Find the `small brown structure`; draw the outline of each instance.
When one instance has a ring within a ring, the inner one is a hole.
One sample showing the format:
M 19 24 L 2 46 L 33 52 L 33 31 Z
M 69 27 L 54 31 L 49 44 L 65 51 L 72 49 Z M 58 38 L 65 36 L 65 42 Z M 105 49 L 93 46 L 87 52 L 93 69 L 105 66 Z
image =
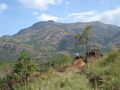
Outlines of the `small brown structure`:
M 66 67 L 65 66 L 65 71 L 80 72 L 82 68 L 82 67 L 86 65 L 86 62 L 85 64 L 84 60 L 82 56 L 77 57 L 79 56 L 75 57 L 75 58 L 71 65 L 70 65 Z
M 86 62 L 84 61 L 86 61 L 85 57 L 81 56 L 79 56 L 77 55 L 74 59 L 74 60 L 71 65 L 66 66 L 64 69 L 66 71 L 79 72 L 81 71 L 86 64 Z M 102 57 L 102 52 L 101 54 L 100 50 L 95 49 L 93 50 L 92 50 L 89 52 L 85 54 L 88 55 L 88 61 L 89 63 L 94 61 L 94 59 L 98 57 Z

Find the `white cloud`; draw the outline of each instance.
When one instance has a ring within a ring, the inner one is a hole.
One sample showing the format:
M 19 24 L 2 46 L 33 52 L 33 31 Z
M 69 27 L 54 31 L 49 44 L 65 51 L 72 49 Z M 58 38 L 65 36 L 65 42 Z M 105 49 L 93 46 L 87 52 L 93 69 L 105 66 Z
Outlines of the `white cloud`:
M 68 17 L 68 18 L 72 18 L 76 21 L 88 22 L 91 21 L 101 21 L 102 22 L 111 24 L 120 25 L 120 7 L 110 10 L 107 10 L 103 12 L 99 13 L 100 12 L 91 11 L 87 12 L 73 13 L 69 14 Z
M 58 19 L 58 17 L 57 16 L 53 16 L 48 14 L 42 13 L 40 16 L 39 13 L 35 12 L 33 13 L 37 18 L 37 20 L 42 21 L 46 21 L 50 20 L 57 21 Z
M 60 0 L 18 0 L 22 5 L 28 8 L 39 9 L 39 10 L 43 10 L 47 9 L 49 5 L 55 5 L 60 3 L 62 1 Z
M 65 2 L 66 5 L 70 5 L 70 2 L 68 1 Z
M 84 12 L 76 13 L 72 13 L 68 15 L 69 18 L 73 18 L 76 22 L 76 20 L 79 21 L 80 20 L 81 21 L 85 21 L 86 22 L 93 14 L 94 16 L 94 12 L 92 11 L 88 11 L 90 12 Z
M 0 13 L 1 13 L 6 10 L 8 9 L 8 8 L 7 4 L 3 3 L 0 3 Z

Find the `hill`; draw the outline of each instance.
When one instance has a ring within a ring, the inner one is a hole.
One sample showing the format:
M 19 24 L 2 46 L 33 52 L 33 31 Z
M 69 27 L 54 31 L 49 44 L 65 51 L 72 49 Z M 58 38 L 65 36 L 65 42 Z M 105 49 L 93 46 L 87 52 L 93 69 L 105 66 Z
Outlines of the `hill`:
M 102 23 L 97 21 L 95 22 L 88 22 L 84 23 L 80 22 L 72 23 L 62 23 L 56 22 L 49 20 L 51 21 L 44 21 L 38 22 L 27 28 L 20 30 L 19 32 L 14 35 L 10 36 L 6 36 L 0 37 L 0 60 L 16 60 L 17 56 L 20 51 L 25 50 L 29 51 L 33 56 L 39 59 L 46 60 L 46 59 L 52 57 L 50 56 L 54 56 L 59 53 L 66 53 L 73 52 L 71 53 L 77 52 L 79 51 L 77 47 L 75 46 L 75 42 L 76 42 L 74 38 L 75 35 L 81 32 L 86 25 L 91 25 L 93 29 L 94 34 L 93 35 L 93 41 L 92 43 L 97 46 L 100 46 L 100 48 L 104 49 L 104 50 L 111 47 L 120 47 L 120 27 L 118 26 L 107 24 Z

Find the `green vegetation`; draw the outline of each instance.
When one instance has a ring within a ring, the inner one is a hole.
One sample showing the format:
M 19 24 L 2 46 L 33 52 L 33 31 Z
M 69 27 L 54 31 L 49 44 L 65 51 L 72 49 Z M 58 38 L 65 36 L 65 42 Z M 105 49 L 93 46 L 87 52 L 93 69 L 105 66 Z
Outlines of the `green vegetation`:
M 34 83 L 30 83 L 26 86 L 22 87 L 19 87 L 15 90 L 90 90 L 90 88 L 92 89 L 89 85 L 88 81 L 84 75 L 75 74 L 69 73 L 64 73 L 63 75 L 59 74 L 61 75 L 57 74 L 54 74 L 55 71 L 51 72 L 53 73 L 49 72 L 45 73 L 48 75 L 42 75 L 41 77 L 37 78 L 37 79 Z M 51 74 L 51 78 L 50 76 Z
M 101 58 L 95 60 L 94 63 L 90 63 L 83 69 L 81 73 L 65 72 L 58 72 L 56 69 L 63 66 L 60 62 L 54 60 L 52 61 L 51 61 L 53 65 L 51 66 L 53 67 L 48 69 L 44 72 L 39 71 L 37 70 L 36 72 L 36 66 L 35 64 L 31 64 L 29 56 L 26 55 L 28 54 L 22 54 L 18 60 L 18 61 L 14 66 L 13 71 L 11 66 L 11 71 L 8 76 L 6 73 L 6 77 L 0 79 L 0 89 L 1 87 L 3 84 L 5 87 L 9 87 L 10 86 L 5 84 L 10 83 L 6 80 L 11 80 L 15 82 L 12 85 L 12 89 L 10 90 L 120 90 L 120 68 L 119 70 L 120 62 L 120 52 L 116 51 L 112 51 L 112 52 L 105 55 Z M 65 61 L 64 65 L 69 65 L 70 61 L 71 62 L 70 58 L 71 59 L 69 55 L 67 55 L 63 57 L 64 58 L 60 57 Z M 30 75 L 29 79 L 28 81 L 24 81 L 24 78 L 22 77 L 26 77 L 26 73 L 27 75 L 29 73 Z M 1 62 L 0 65 L 0 67 L 4 67 L 4 65 L 9 65 L 6 67 L 9 67 L 10 64 L 5 63 Z M 25 83 L 17 82 L 13 80 L 17 80 L 16 79 L 19 81 L 23 80 Z M 2 89 L 0 90 L 9 90 L 7 89 Z M 13 78 L 9 77 L 12 75 Z M 4 71 L 2 74 L 5 73 Z M 1 73 L 1 68 L 0 71 Z M 27 65 L 26 63 L 27 61 Z M 10 69 L 6 69 L 8 70 Z M 22 78 L 20 78 L 21 76 Z M 60 66 L 59 64 L 60 63 Z M 29 67 L 31 68 L 28 68 Z M 5 82 L 6 81 L 8 82 Z
M 8 62 L 2 61 L 0 61 L 0 79 L 5 77 L 7 74 L 11 72 L 13 65 L 13 64 Z
M 37 69 L 37 67 L 33 64 L 31 63 L 29 55 L 26 55 L 28 54 L 24 52 L 22 53 L 21 53 L 17 63 L 15 65 L 12 73 L 12 77 L 14 78 L 18 78 L 20 79 L 16 82 L 20 82 L 20 84 L 25 84 L 27 82 L 28 78 L 32 73 L 33 75 L 33 71 L 34 73 Z M 16 77 L 13 76 L 14 74 L 15 76 Z
M 13 90 L 14 88 L 14 87 L 16 84 L 25 85 L 27 84 L 29 80 L 28 79 L 36 70 L 37 72 L 37 67 L 33 64 L 32 64 L 30 60 L 30 56 L 25 52 L 22 52 L 20 55 L 20 56 L 16 64 L 14 66 L 12 71 L 7 74 L 6 73 L 6 77 L 2 78 L 0 82 L 0 89 L 5 90 L 10 90 L 8 89 Z
M 47 21 L 43 22 L 40 22 L 36 23 L 30 27 L 20 30 L 19 32 L 12 36 L 6 36 L 0 37 L 0 59 L 3 60 L 13 61 L 17 60 L 19 53 L 21 50 L 25 50 L 29 52 L 31 52 L 32 56 L 33 57 L 42 59 L 40 58 L 45 55 L 51 56 L 53 50 L 58 52 L 54 52 L 56 53 L 63 52 L 65 53 L 68 52 L 72 53 L 79 52 L 85 51 L 83 50 L 80 51 L 75 45 L 74 45 L 76 41 L 74 37 L 75 37 L 76 34 L 81 33 L 85 26 L 86 25 L 91 25 L 94 33 L 93 38 L 95 46 L 96 45 L 100 46 L 101 49 L 105 51 L 112 46 L 114 47 L 115 46 L 120 47 L 120 27 L 118 27 L 114 25 L 106 24 L 99 22 L 93 22 L 85 23 L 80 22 L 72 23 L 60 23 L 52 21 Z M 46 58 L 49 59 L 49 58 L 50 57 Z M 48 52 L 50 53 L 47 53 Z
M 110 53 L 104 57 L 99 60 L 96 60 L 98 61 L 94 64 L 90 64 L 86 72 L 89 78 L 92 78 L 99 77 L 99 81 L 98 79 L 95 79 L 96 84 L 97 84 L 101 82 L 102 82 L 100 86 L 98 86 L 102 88 L 100 89 L 107 90 L 120 90 L 120 67 L 119 69 L 120 63 L 120 52 L 114 51 Z
M 51 58 L 48 59 L 50 60 L 46 63 L 39 64 L 41 65 L 39 67 L 41 72 L 44 71 L 46 71 L 50 69 L 50 68 L 58 70 L 62 68 L 67 65 L 71 64 L 73 60 L 73 59 L 70 54 L 64 54 L 66 55 L 61 54 L 59 55 L 57 55 Z
M 82 45 L 85 46 L 86 50 L 86 56 L 85 54 L 86 58 L 86 62 L 87 64 L 88 54 L 87 54 L 90 50 L 90 42 L 91 38 L 92 34 L 91 36 L 92 30 L 92 26 L 86 26 L 83 31 L 82 33 L 76 35 L 75 37 L 78 41 L 78 45 Z
M 85 56 L 86 51 L 88 54 L 90 44 L 89 44 L 92 34 L 91 36 L 91 31 L 95 32 L 94 33 L 93 37 L 94 41 L 93 41 L 96 46 L 100 46 L 101 50 L 105 51 L 109 51 L 109 48 L 114 47 L 120 48 L 120 27 L 118 27 L 114 25 L 106 24 L 100 22 L 96 22 L 80 23 L 82 22 L 65 24 L 52 21 L 47 21 L 43 22 L 39 22 L 28 28 L 22 30 L 16 34 L 12 36 L 6 36 L 0 37 L 0 90 L 120 90 L 120 51 L 113 51 L 105 55 L 103 53 L 103 57 L 92 57 L 93 61 L 92 63 L 88 63 L 88 64 L 81 68 L 81 70 L 75 70 L 81 72 L 77 73 L 70 71 L 65 70 L 66 67 L 74 69 L 75 65 L 71 64 L 73 61 L 73 57 L 70 55 L 76 52 L 80 52 L 81 55 Z M 81 44 L 85 46 L 85 48 L 81 48 L 75 46 L 74 43 L 75 44 L 78 39 L 78 44 L 81 45 Z M 20 51 L 27 51 L 30 53 L 28 54 L 24 52 L 23 52 L 19 55 Z M 83 28 L 86 24 L 92 26 L 86 26 L 88 27 Z M 87 55 L 85 60 L 89 60 L 88 55 Z M 75 34 L 78 34 L 75 40 Z M 80 68 L 80 61 L 78 65 Z

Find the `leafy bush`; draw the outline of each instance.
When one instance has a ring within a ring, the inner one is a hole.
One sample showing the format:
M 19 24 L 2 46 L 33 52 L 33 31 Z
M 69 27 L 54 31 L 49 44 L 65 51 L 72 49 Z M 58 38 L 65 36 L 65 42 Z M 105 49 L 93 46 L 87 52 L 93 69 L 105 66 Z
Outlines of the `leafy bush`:
M 18 84 L 23 85 L 27 84 L 28 83 L 28 79 L 32 73 L 33 74 L 37 69 L 37 66 L 31 63 L 29 55 L 25 52 L 22 52 L 20 55 L 19 59 L 18 60 L 13 69 L 13 71 L 11 71 L 11 73 L 7 75 L 7 76 L 0 80 L 1 84 L 0 82 L 0 88 L 5 88 L 5 86 L 8 90 L 9 88 L 13 90 L 14 85 Z

